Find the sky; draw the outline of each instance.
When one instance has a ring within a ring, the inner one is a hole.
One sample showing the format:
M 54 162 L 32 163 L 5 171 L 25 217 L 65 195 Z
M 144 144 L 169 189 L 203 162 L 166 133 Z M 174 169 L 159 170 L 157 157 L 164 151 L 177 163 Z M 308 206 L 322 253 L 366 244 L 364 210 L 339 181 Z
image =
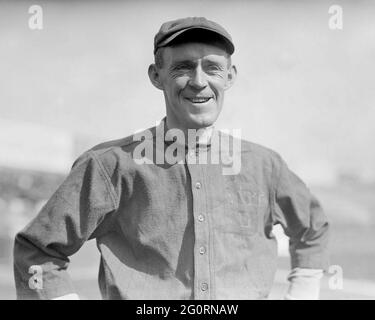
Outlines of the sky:
M 272 148 L 281 154 L 293 170 L 309 181 L 330 182 L 340 173 L 350 172 L 368 180 L 375 180 L 375 152 L 373 147 L 375 135 L 375 91 L 373 77 L 375 69 L 375 38 L 374 1 L 176 1 L 0 1 L 0 118 L 7 126 L 0 130 L 2 148 L 12 149 L 12 139 L 5 138 L 11 128 L 26 139 L 31 125 L 42 126 L 52 131 L 91 136 L 99 142 L 126 136 L 137 130 L 155 125 L 165 114 L 163 93 L 151 85 L 147 75 L 148 65 L 153 62 L 153 37 L 163 22 L 186 16 L 204 16 L 223 25 L 232 35 L 236 49 L 232 59 L 238 70 L 237 82 L 226 94 L 224 108 L 217 124 L 218 128 L 241 129 L 243 138 Z M 37 3 L 43 10 L 43 30 L 29 29 L 29 7 Z M 335 3 L 343 8 L 343 30 L 333 30 L 328 27 L 331 14 L 327 11 Z M 44 145 L 52 142 L 47 133 L 33 137 L 33 143 Z

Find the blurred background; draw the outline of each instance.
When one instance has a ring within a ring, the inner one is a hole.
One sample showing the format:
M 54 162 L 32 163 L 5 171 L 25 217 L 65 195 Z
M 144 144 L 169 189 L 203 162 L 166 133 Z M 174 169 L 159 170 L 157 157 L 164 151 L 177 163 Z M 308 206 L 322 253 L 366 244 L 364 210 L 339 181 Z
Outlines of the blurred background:
M 66 176 L 75 158 L 90 147 L 106 140 L 124 137 L 140 129 L 152 126 L 165 115 L 163 94 L 152 86 L 147 75 L 147 67 L 153 60 L 153 37 L 164 21 L 187 16 L 203 16 L 221 23 L 232 35 L 236 48 L 233 58 L 239 72 L 236 84 L 227 92 L 225 105 L 216 127 L 226 129 L 241 128 L 243 138 L 268 146 L 281 154 L 290 166 L 307 184 L 320 200 L 332 223 L 330 271 L 323 280 L 321 299 L 375 299 L 375 125 L 375 92 L 373 76 L 375 71 L 375 1 L 248 1 L 56 1 L 0 1 L 0 269 L 0 299 L 15 299 L 12 265 L 13 236 L 36 214 Z M 70 270 L 79 294 L 86 299 L 100 299 L 96 278 L 99 259 L 94 242 L 90 241 L 72 259 Z M 286 276 L 290 267 L 286 239 L 281 230 L 277 229 L 280 259 L 279 268 L 271 298 L 279 300 L 286 289 Z M 29 23 L 33 16 L 28 9 L 35 4 L 43 9 L 43 29 L 31 29 Z M 334 14 L 328 10 L 333 4 L 342 7 L 343 29 L 332 29 L 328 23 Z

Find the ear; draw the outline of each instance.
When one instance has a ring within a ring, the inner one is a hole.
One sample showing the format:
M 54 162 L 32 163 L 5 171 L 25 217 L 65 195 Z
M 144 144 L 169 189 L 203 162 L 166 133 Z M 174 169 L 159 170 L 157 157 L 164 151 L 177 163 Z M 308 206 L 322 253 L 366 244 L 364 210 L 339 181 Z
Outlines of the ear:
M 234 83 L 236 79 L 237 75 L 237 69 L 235 65 L 231 65 L 228 71 L 227 78 L 227 82 L 225 86 L 225 90 L 230 88 Z
M 157 88 L 161 90 L 163 90 L 163 87 L 160 80 L 160 75 L 158 69 L 155 64 L 151 64 L 148 69 L 148 73 L 151 83 Z

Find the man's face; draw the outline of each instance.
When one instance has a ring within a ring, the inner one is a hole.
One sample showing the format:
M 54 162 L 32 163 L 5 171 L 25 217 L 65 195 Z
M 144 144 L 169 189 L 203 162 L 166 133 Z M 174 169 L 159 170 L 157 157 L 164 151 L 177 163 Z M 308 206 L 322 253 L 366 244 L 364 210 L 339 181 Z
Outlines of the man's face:
M 236 72 L 235 67 L 230 65 L 230 59 L 226 52 L 222 49 L 213 45 L 198 43 L 187 43 L 172 47 L 165 47 L 163 54 L 163 64 L 161 69 L 157 69 L 157 87 L 163 90 L 166 103 L 168 122 L 179 128 L 184 129 L 192 128 L 197 129 L 210 126 L 215 122 L 221 112 L 224 96 L 224 91 L 230 87 L 233 81 Z

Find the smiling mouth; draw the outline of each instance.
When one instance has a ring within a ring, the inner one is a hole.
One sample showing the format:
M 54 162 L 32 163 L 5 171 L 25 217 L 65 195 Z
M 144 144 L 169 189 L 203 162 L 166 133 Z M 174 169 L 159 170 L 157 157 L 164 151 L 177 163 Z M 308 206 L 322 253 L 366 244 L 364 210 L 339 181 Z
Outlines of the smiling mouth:
M 201 103 L 205 103 L 209 101 L 212 98 L 210 97 L 201 97 L 187 98 L 188 97 L 184 98 L 191 102 L 197 104 Z

